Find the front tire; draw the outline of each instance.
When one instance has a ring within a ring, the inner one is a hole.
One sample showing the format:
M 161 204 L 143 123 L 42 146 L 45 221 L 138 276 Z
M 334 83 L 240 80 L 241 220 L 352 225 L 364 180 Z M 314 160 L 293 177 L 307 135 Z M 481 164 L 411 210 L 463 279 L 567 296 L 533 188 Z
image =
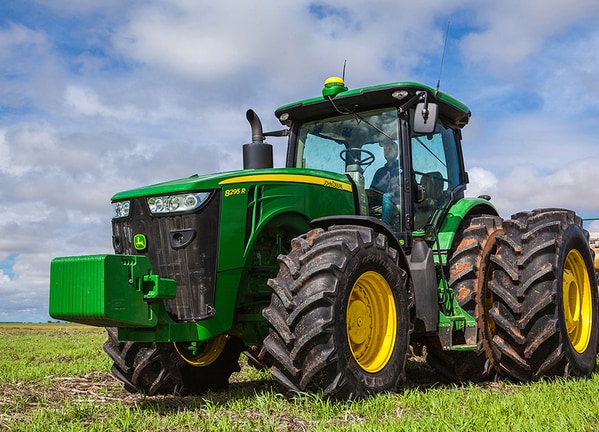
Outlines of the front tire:
M 272 375 L 289 390 L 296 391 L 313 390 L 322 392 L 324 396 L 341 399 L 355 399 L 369 394 L 395 390 L 403 377 L 408 350 L 410 323 L 409 313 L 411 302 L 406 272 L 400 268 L 398 251 L 390 247 L 385 236 L 365 227 L 351 226 L 333 226 L 327 231 L 316 229 L 293 240 L 290 254 L 279 257 L 280 270 L 276 278 L 269 280 L 269 285 L 273 290 L 271 304 L 262 312 L 270 325 L 270 333 L 263 343 L 273 362 Z
M 160 394 L 167 395 L 180 395 L 202 394 L 209 390 L 218 391 L 226 388 L 231 374 L 240 370 L 238 359 L 243 346 L 242 342 L 237 338 L 227 335 L 218 336 L 214 339 L 205 343 L 178 342 L 172 343 L 122 342 L 118 340 L 117 329 L 107 327 L 108 339 L 104 345 L 104 350 L 114 362 L 111 370 L 112 374 L 124 384 L 126 390 L 133 393 L 141 393 L 151 396 Z
M 489 284 L 496 300 L 490 313 L 496 324 L 496 333 L 493 339 L 493 345 L 496 350 L 499 369 L 504 374 L 521 381 L 536 380 L 544 376 L 587 376 L 595 369 L 599 328 L 598 296 L 592 257 L 588 244 L 588 235 L 582 228 L 582 220 L 571 211 L 558 209 L 541 209 L 512 216 L 512 220 L 504 222 L 505 235 L 498 237 L 498 250 L 493 259 L 495 263 L 494 280 Z

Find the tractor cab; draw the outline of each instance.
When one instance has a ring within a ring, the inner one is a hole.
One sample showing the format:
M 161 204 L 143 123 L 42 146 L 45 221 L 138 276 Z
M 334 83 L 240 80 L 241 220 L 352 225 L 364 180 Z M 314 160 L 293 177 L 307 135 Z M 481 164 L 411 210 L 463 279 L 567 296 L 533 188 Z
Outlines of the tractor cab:
M 325 84 L 322 97 L 280 107 L 275 113 L 283 124 L 290 127 L 290 142 L 287 158 L 287 167 L 317 169 L 347 174 L 357 189 L 357 213 L 381 219 L 402 239 L 402 233 L 423 230 L 429 223 L 438 227 L 450 205 L 464 196 L 467 180 L 460 147 L 460 128 L 467 123 L 470 111 L 458 101 L 421 84 L 411 83 L 397 83 L 367 88 L 349 92 L 340 78 L 330 78 Z

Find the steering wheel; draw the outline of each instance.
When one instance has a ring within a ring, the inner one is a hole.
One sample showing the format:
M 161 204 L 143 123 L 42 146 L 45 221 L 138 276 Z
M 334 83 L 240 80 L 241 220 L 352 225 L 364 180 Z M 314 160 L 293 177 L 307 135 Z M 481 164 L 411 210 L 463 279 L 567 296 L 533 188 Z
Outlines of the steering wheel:
M 371 165 L 375 160 L 375 155 L 371 152 L 364 149 L 345 149 L 340 152 L 339 156 L 347 165 L 349 156 L 350 162 L 357 165 L 361 167 L 367 167 Z M 361 157 L 362 153 L 366 155 L 364 158 Z M 355 158 L 358 153 L 360 156 L 359 158 Z M 351 155 L 349 154 L 351 151 Z

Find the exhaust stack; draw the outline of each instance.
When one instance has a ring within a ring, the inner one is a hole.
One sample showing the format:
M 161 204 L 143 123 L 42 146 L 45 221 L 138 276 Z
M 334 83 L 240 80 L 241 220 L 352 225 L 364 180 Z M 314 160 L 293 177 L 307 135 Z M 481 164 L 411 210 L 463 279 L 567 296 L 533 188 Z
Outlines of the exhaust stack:
M 250 108 L 246 113 L 246 117 L 251 126 L 252 134 L 252 143 L 243 145 L 243 169 L 250 169 L 273 168 L 273 152 L 272 145 L 264 142 L 263 130 L 261 122 L 257 114 Z

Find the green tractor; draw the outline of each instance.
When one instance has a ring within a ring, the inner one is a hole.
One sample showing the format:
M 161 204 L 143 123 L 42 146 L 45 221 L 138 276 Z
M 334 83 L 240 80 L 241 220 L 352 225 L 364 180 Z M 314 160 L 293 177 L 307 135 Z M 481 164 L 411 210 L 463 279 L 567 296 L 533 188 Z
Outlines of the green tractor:
M 489 197 L 464 198 L 468 181 L 461 150 L 461 131 L 472 114 L 465 104 L 433 88 L 413 82 L 401 82 L 349 90 L 340 77 L 327 79 L 321 96 L 282 106 L 274 113 L 285 128 L 264 134 L 260 120 L 251 109 L 246 113 L 252 129 L 252 142 L 243 146 L 244 170 L 184 178 L 116 194 L 112 199 L 113 254 L 57 258 L 51 263 L 50 314 L 54 318 L 108 328 L 108 339 L 103 348 L 113 361 L 112 372 L 129 391 L 147 394 L 194 394 L 226 387 L 231 374 L 239 370 L 239 356 L 244 351 L 252 364 L 270 367 L 273 377 L 289 391 L 319 391 L 329 398 L 352 399 L 397 389 L 403 381 L 410 348 L 426 347 L 426 360 L 444 380 L 455 382 L 490 380 L 500 375 L 525 382 L 545 376 L 587 376 L 594 370 L 599 332 L 598 295 L 592 252 L 581 219 L 568 209 L 542 209 L 516 214 L 508 221 L 500 218 Z M 273 168 L 272 146 L 264 141 L 266 136 L 288 137 L 286 168 Z

